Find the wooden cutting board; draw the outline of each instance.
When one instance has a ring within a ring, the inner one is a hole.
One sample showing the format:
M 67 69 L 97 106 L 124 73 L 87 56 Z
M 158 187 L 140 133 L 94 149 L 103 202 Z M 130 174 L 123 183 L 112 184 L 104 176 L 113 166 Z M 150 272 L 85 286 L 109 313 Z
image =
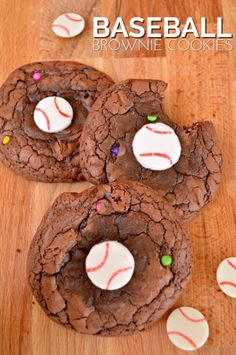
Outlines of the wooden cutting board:
M 137 0 L 128 1 L 64 0 L 37 1 L 31 0 L 0 0 L 0 83 L 4 80 L 13 69 L 28 62 L 54 59 L 82 61 L 108 73 L 115 80 L 122 80 L 130 77 L 163 79 L 169 83 L 165 103 L 165 111 L 177 122 L 187 125 L 196 120 L 212 120 L 216 128 L 224 160 L 224 173 L 221 186 L 216 198 L 188 227 L 194 249 L 194 269 L 192 279 L 187 289 L 177 304 L 192 306 L 201 310 L 209 321 L 210 335 L 207 343 L 197 354 L 232 355 L 236 353 L 236 301 L 225 296 L 218 288 L 215 278 L 216 269 L 220 261 L 226 257 L 236 255 L 236 205 L 235 201 L 236 193 L 236 60 L 235 52 L 215 51 L 170 51 L 165 48 L 157 53 L 122 53 L 106 52 L 98 54 L 92 52 L 92 17 L 97 15 L 113 17 L 122 16 L 126 19 L 136 16 L 178 16 L 182 22 L 189 16 L 195 17 L 206 16 L 209 21 L 209 28 L 213 28 L 217 16 L 224 16 L 225 29 L 229 32 L 236 32 L 236 0 L 206 0 L 198 2 L 193 0 L 163 0 L 159 1 Z M 0 280 L 0 339 L 2 355 L 61 355 L 67 354 L 90 355 L 142 355 L 183 354 L 168 341 L 165 329 L 166 315 L 147 330 L 139 334 L 123 338 L 105 338 L 80 335 L 65 329 L 49 320 L 33 299 L 26 280 L 25 263 L 30 242 L 43 215 L 56 196 L 63 191 L 81 191 L 90 185 L 86 182 L 71 184 L 47 184 L 30 182 L 16 175 L 0 164 L 1 183 L 0 188 L 0 245 L 1 257 Z M 77 39 L 63 40 L 53 34 L 50 27 L 51 22 L 58 14 L 69 12 L 77 12 L 85 17 L 87 24 L 85 32 Z

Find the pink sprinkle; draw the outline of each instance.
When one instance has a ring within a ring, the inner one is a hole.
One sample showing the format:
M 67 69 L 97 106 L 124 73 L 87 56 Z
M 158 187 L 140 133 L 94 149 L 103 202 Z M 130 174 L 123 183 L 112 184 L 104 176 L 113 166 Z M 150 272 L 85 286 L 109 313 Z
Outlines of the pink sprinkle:
M 96 210 L 99 211 L 102 209 L 102 205 L 101 202 L 98 202 L 96 206 Z
M 34 80 L 38 81 L 39 80 L 41 79 L 41 73 L 37 71 L 38 72 L 34 72 L 32 76 Z

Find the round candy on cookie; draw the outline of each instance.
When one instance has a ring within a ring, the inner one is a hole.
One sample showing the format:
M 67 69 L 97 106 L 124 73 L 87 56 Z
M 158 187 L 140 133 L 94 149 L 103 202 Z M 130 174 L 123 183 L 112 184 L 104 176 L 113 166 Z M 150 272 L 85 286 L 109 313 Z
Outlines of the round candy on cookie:
M 154 171 L 160 171 L 168 169 L 178 162 L 181 152 L 181 146 L 178 137 L 175 133 L 173 129 L 167 125 L 159 122 L 160 123 L 147 124 L 142 127 L 135 135 L 132 144 L 133 152 L 136 159 L 140 165 L 147 169 Z
M 44 132 L 51 133 L 57 133 L 63 131 L 71 125 L 73 117 L 73 110 L 69 102 L 63 98 L 54 96 L 50 96 L 41 100 L 37 105 L 34 111 L 34 121 L 38 128 Z
M 116 241 L 106 241 L 94 245 L 90 250 L 90 251 L 86 258 L 86 271 L 89 278 L 93 284 L 102 289 L 108 290 L 112 290 L 119 289 L 128 283 L 133 275 L 134 269 L 135 264 L 133 256 L 130 252 L 127 247 L 120 243 Z

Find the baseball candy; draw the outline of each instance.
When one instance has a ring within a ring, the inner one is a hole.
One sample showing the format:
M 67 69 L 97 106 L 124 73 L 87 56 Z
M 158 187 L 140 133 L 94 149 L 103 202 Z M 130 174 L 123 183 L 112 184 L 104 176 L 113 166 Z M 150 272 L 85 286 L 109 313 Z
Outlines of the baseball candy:
M 60 37 L 65 38 L 70 38 L 74 37 L 78 35 L 83 31 L 85 26 L 85 22 L 83 18 L 79 15 L 75 13 L 66 13 L 61 15 L 55 19 L 52 25 L 52 29 L 55 34 Z
M 145 168 L 158 171 L 169 169 L 172 166 L 178 161 L 181 153 L 181 146 L 178 138 L 173 129 L 167 125 L 162 123 L 151 123 L 145 125 L 135 134 L 132 145 L 134 154 L 137 161 Z
M 102 289 L 107 290 L 115 290 L 120 288 L 127 284 L 130 280 L 133 274 L 135 264 L 134 259 L 132 255 L 128 249 L 122 244 L 116 241 L 107 241 L 99 243 L 93 246 L 87 256 L 85 264 L 87 274 L 92 283 L 96 286 Z
M 172 343 L 177 347 L 183 350 L 194 350 L 198 349 L 204 345 L 208 338 L 209 334 L 209 329 L 207 321 L 201 312 L 193 308 L 189 307 L 181 307 L 174 310 L 169 316 L 167 322 L 167 333 Z
M 222 261 L 218 267 L 217 272 L 217 281 L 219 286 L 224 293 L 229 296 L 233 298 L 236 298 L 236 257 L 230 257 Z
M 62 131 L 70 126 L 73 118 L 73 110 L 70 104 L 64 98 L 58 97 L 52 96 L 54 97 L 47 97 L 41 100 L 37 105 L 34 112 L 34 119 L 35 123 L 39 129 L 45 132 L 50 133 L 56 133 Z

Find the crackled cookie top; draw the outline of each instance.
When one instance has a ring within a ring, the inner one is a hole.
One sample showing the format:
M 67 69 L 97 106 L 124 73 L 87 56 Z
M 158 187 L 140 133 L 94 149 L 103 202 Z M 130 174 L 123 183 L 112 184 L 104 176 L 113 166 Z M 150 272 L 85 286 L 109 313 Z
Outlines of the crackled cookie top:
M 144 328 L 161 317 L 164 312 L 172 306 L 185 287 L 191 272 L 192 255 L 190 242 L 174 209 L 152 189 L 140 183 L 114 183 L 91 188 L 81 193 L 65 193 L 59 196 L 43 219 L 31 244 L 28 259 L 28 277 L 35 297 L 49 317 L 65 326 L 82 333 L 105 335 L 124 335 Z M 119 255 L 118 263 L 112 264 L 113 255 Z M 98 273 L 96 278 L 91 279 L 88 274 L 92 272 Z M 120 280 L 116 271 L 125 270 Z M 119 248 L 112 249 L 111 242 L 119 244 Z M 129 280 L 123 278 L 125 273 L 130 271 Z M 116 289 L 111 289 L 113 281 Z M 96 250 L 100 244 L 100 251 Z
M 60 181 L 76 181 L 82 179 L 79 160 L 79 147 L 81 131 L 85 120 L 98 94 L 111 85 L 112 81 L 104 74 L 93 68 L 86 65 L 74 62 L 42 62 L 25 65 L 14 71 L 0 88 L 0 159 L 8 166 L 25 177 L 36 180 L 53 182 Z
M 86 179 L 96 184 L 110 182 L 117 180 L 137 180 L 157 189 L 177 210 L 184 219 L 190 219 L 213 198 L 218 187 L 222 170 L 222 158 L 216 140 L 214 125 L 209 121 L 195 123 L 192 127 L 182 127 L 174 123 L 162 112 L 162 101 L 166 87 L 164 82 L 156 80 L 127 80 L 112 86 L 100 95 L 89 114 L 82 134 L 80 147 L 82 172 Z M 163 125 L 172 133 L 161 136 L 155 133 L 156 127 Z

